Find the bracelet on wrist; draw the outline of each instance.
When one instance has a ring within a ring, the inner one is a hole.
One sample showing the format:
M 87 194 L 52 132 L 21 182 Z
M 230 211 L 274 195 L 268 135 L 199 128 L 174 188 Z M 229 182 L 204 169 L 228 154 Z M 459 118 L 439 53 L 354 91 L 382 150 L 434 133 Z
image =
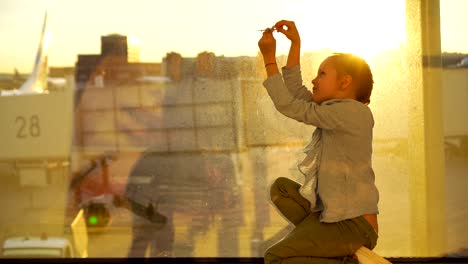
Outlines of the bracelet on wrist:
M 266 67 L 270 65 L 276 65 L 276 62 L 272 62 L 270 63 L 266 63 L 265 66 Z

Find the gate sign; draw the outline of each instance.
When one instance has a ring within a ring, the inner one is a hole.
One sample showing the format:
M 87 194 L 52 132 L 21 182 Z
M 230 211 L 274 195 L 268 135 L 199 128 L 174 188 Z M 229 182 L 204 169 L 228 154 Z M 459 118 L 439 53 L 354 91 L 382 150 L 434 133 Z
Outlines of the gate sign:
M 65 158 L 70 156 L 72 140 L 73 108 L 73 90 L 68 84 L 65 89 L 47 94 L 34 94 L 11 96 L 0 96 L 0 123 L 2 127 L 0 130 L 0 160 L 46 159 Z

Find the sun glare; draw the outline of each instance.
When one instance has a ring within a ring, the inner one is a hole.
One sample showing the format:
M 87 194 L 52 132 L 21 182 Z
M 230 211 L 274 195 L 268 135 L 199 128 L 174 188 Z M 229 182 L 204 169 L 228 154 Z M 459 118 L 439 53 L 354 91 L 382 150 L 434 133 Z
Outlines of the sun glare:
M 346 52 L 353 53 L 366 59 L 371 60 L 380 53 L 386 50 L 399 48 L 405 37 L 405 11 L 404 1 L 374 1 L 370 0 L 350 1 L 339 1 L 335 0 L 324 3 L 313 2 L 308 9 L 316 11 L 310 13 L 304 14 L 298 19 L 297 23 L 300 30 L 302 42 L 302 50 L 305 52 L 313 50 L 330 49 L 334 52 Z M 328 10 L 321 14 L 320 10 Z M 308 5 L 305 1 L 303 5 Z

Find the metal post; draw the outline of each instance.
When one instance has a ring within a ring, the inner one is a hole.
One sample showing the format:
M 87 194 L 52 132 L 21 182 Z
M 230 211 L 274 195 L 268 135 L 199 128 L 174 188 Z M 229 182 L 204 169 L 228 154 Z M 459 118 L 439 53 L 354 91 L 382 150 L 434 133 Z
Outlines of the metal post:
M 439 0 L 406 0 L 406 14 L 408 73 L 409 117 L 408 153 L 410 169 L 409 196 L 411 208 L 411 247 L 410 254 L 417 257 L 422 256 L 439 256 L 446 253 L 445 179 L 444 164 L 443 135 L 441 85 L 441 60 L 440 15 Z

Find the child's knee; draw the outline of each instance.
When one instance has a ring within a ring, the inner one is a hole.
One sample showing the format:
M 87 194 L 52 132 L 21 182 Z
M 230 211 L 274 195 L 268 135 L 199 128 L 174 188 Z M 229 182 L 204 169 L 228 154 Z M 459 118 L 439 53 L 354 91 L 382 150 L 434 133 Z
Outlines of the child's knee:
M 288 179 L 284 177 L 278 177 L 273 183 L 270 188 L 270 197 L 273 202 L 281 195 L 281 189 L 285 189 L 283 187 Z
M 271 189 L 275 188 L 276 189 L 281 189 L 288 184 L 291 180 L 285 177 L 278 177 L 273 183 L 271 187 Z

